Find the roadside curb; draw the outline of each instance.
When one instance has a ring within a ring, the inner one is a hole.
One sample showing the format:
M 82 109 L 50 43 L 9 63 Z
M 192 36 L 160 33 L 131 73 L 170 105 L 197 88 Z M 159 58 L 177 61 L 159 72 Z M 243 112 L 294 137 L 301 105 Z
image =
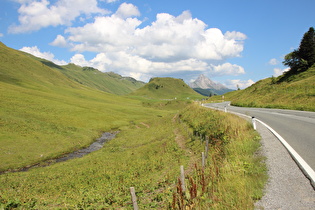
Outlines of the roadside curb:
M 293 159 L 302 171 L 307 178 L 309 179 L 312 186 L 315 190 L 315 173 L 314 171 L 304 160 L 286 141 L 286 140 L 273 129 L 268 125 L 262 121 L 256 118 L 255 119 L 255 120 L 263 125 L 269 130 L 272 132 L 275 137 L 279 140 L 289 153 Z M 231 111 L 228 111 L 228 112 L 236 115 L 245 117 L 250 119 L 253 117 L 246 115 Z M 213 109 L 226 112 L 226 110 L 216 109 L 218 108 L 207 107 Z

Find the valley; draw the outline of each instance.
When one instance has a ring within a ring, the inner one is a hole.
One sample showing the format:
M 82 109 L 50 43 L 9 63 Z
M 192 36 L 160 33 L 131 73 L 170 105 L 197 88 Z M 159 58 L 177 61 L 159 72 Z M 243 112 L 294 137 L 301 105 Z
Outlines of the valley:
M 133 93 L 125 95 L 114 94 L 98 88 L 87 82 L 90 75 L 81 72 L 68 76 L 61 72 L 65 67 L 54 65 L 24 53 L 12 49 L 0 44 L 0 92 L 1 96 L 0 109 L 1 118 L 0 129 L 0 171 L 16 170 L 33 165 L 44 166 L 46 160 L 54 159 L 88 146 L 104 132 L 120 131 L 116 138 L 106 143 L 103 148 L 82 157 L 54 164 L 47 167 L 36 167 L 24 172 L 6 173 L 0 175 L 0 208 L 45 209 L 76 208 L 91 209 L 112 208 L 132 208 L 129 192 L 129 187 L 135 187 L 140 208 L 182 208 L 176 204 L 179 198 L 184 206 L 194 205 L 208 207 L 218 206 L 225 207 L 237 206 L 241 208 L 254 205 L 254 201 L 262 196 L 262 190 L 266 177 L 264 166 L 259 156 L 252 156 L 259 146 L 259 138 L 257 134 L 247 122 L 234 116 L 205 109 L 192 100 L 204 98 L 191 89 L 181 80 L 169 78 L 156 78 Z M 187 192 L 183 198 L 176 188 L 181 164 L 187 169 L 187 189 L 195 189 L 197 193 Z M 205 137 L 210 138 L 208 161 L 212 162 L 203 171 L 200 167 L 201 157 L 205 144 Z M 247 172 L 236 177 L 234 172 L 240 170 Z M 78 82 L 80 74 L 87 76 Z M 235 180 L 232 186 L 229 180 Z

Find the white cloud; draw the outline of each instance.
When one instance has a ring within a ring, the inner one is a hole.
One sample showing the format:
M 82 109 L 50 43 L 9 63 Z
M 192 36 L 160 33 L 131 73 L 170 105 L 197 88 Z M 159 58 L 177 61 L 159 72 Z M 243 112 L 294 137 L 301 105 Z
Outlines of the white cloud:
M 72 27 L 65 30 L 69 35 L 69 40 L 75 43 L 72 50 L 77 51 L 87 51 L 104 52 L 122 50 L 131 54 L 135 54 L 150 60 L 162 61 L 167 61 L 171 62 L 193 58 L 203 60 L 223 60 L 233 57 L 239 57 L 243 49 L 243 42 L 238 39 L 245 39 L 247 36 L 239 32 L 227 32 L 224 36 L 220 29 L 214 28 L 206 29 L 206 24 L 200 20 L 192 18 L 189 11 L 185 11 L 177 17 L 164 13 L 158 14 L 155 22 L 143 28 L 138 28 L 142 22 L 136 18 L 125 18 L 129 15 L 136 15 L 138 10 L 129 4 L 123 4 L 119 7 L 127 7 L 134 12 L 127 13 L 128 9 L 121 9 L 126 12 L 116 11 L 122 15 L 117 16 L 116 13 L 110 16 L 96 17 L 94 22 L 81 27 Z
M 227 31 L 225 34 L 226 39 L 233 40 L 233 39 L 236 40 L 243 40 L 247 39 L 247 36 L 244 34 L 240 32 L 232 31 L 233 32 Z
M 40 51 L 37 46 L 32 46 L 34 47 L 24 47 L 20 49 L 20 50 L 31 54 L 37 57 L 45 59 L 51 61 L 56 64 L 60 65 L 64 65 L 67 64 L 65 61 L 56 59 L 54 58 L 54 54 L 53 54 L 50 52 L 40 52 Z
M 4 36 L 3 33 L 0 33 L 0 37 L 3 37 Z
M 276 59 L 274 58 L 272 59 L 268 62 L 270 65 L 276 65 L 280 62 Z
M 110 13 L 106 10 L 102 9 L 97 6 L 97 0 L 58 0 L 55 4 L 51 5 L 49 0 L 20 0 L 18 1 L 21 5 L 18 11 L 19 15 L 19 25 L 12 25 L 8 28 L 10 33 L 22 33 L 34 31 L 38 30 L 45 27 L 52 26 L 65 25 L 69 25 L 78 17 L 84 14 L 86 15 L 97 14 L 106 14 Z
M 135 55 L 131 55 L 124 52 L 117 52 L 113 53 L 100 53 L 96 55 L 93 59 L 89 60 L 85 59 L 84 55 L 80 54 L 76 54 L 72 57 L 70 62 L 82 66 L 90 66 L 98 69 L 102 71 L 113 71 L 125 76 L 131 76 L 137 79 L 145 81 L 154 76 L 160 76 L 176 72 L 194 71 L 197 69 L 206 71 L 210 68 L 207 63 L 195 59 L 181 60 L 182 61 L 168 63 L 151 61 Z
M 53 42 L 49 44 L 53 45 L 51 46 L 67 47 L 68 45 L 66 39 L 61 35 L 57 35 L 57 36 Z
M 279 68 L 274 68 L 274 72 L 273 76 L 276 77 L 277 77 L 290 70 L 290 68 L 281 69 Z
M 140 16 L 140 13 L 137 7 L 132 4 L 124 3 L 122 4 L 121 4 L 115 14 L 117 16 L 124 19 L 129 17 L 136 16 Z
M 245 72 L 244 68 L 240 66 L 235 64 L 225 63 L 224 64 L 215 66 L 213 65 L 212 64 L 212 69 L 211 74 L 213 75 L 220 76 L 227 75 L 231 75 L 236 76 L 241 74 L 245 74 Z
M 255 83 L 254 81 L 250 79 L 248 80 L 241 80 L 238 79 L 234 80 L 228 80 L 223 84 L 226 86 L 231 89 L 238 89 L 236 88 L 244 89 L 250 86 Z
M 245 73 L 243 67 L 233 64 L 227 63 L 226 59 L 234 57 L 240 57 L 243 50 L 243 41 L 247 36 L 243 33 L 234 31 L 223 34 L 221 30 L 216 28 L 208 28 L 204 22 L 196 18 L 192 18 L 190 11 L 185 11 L 177 17 L 166 13 L 157 14 L 155 21 L 142 28 L 140 26 L 143 22 L 135 17 L 141 15 L 137 7 L 131 4 L 122 3 L 115 14 L 95 17 L 93 22 L 84 25 L 80 27 L 70 27 L 65 30 L 66 37 L 57 37 L 53 43 L 57 44 L 62 41 L 67 40 L 72 51 L 80 52 L 89 51 L 95 52 L 98 55 L 93 59 L 86 61 L 90 65 L 103 71 L 115 71 L 126 76 L 137 75 L 137 78 L 144 78 L 170 73 L 188 71 L 199 71 L 210 73 L 214 76 L 229 75 L 237 75 Z

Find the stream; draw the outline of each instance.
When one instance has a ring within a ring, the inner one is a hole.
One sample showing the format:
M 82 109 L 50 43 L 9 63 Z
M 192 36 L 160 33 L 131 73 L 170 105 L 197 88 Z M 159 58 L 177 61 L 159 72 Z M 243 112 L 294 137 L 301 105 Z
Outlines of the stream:
M 107 132 L 103 133 L 101 137 L 95 140 L 89 147 L 78 150 L 71 153 L 66 154 L 61 157 L 59 157 L 52 159 L 47 160 L 43 162 L 28 166 L 17 169 L 13 169 L 5 171 L 0 172 L 0 174 L 15 172 L 18 172 L 27 171 L 30 169 L 38 167 L 44 167 L 57 163 L 65 161 L 76 158 L 80 158 L 90 153 L 98 150 L 102 148 L 105 143 L 115 138 L 115 136 L 120 132 L 118 131 L 115 131 L 111 132 Z

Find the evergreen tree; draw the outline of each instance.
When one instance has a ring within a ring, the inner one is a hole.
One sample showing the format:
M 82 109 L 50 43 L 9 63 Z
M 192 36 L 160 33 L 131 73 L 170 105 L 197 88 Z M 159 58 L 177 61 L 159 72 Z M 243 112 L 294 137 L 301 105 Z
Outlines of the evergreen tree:
M 309 31 L 305 33 L 302 39 L 298 50 L 294 50 L 294 51 L 286 55 L 283 64 L 290 67 L 290 73 L 294 73 L 294 72 L 307 70 L 310 67 L 315 63 L 315 32 L 313 27 L 310 27 Z
M 311 67 L 315 62 L 315 32 L 313 27 L 311 27 L 308 32 L 305 33 L 299 47 L 298 51 L 299 57 L 307 62 L 306 67 L 307 68 Z

